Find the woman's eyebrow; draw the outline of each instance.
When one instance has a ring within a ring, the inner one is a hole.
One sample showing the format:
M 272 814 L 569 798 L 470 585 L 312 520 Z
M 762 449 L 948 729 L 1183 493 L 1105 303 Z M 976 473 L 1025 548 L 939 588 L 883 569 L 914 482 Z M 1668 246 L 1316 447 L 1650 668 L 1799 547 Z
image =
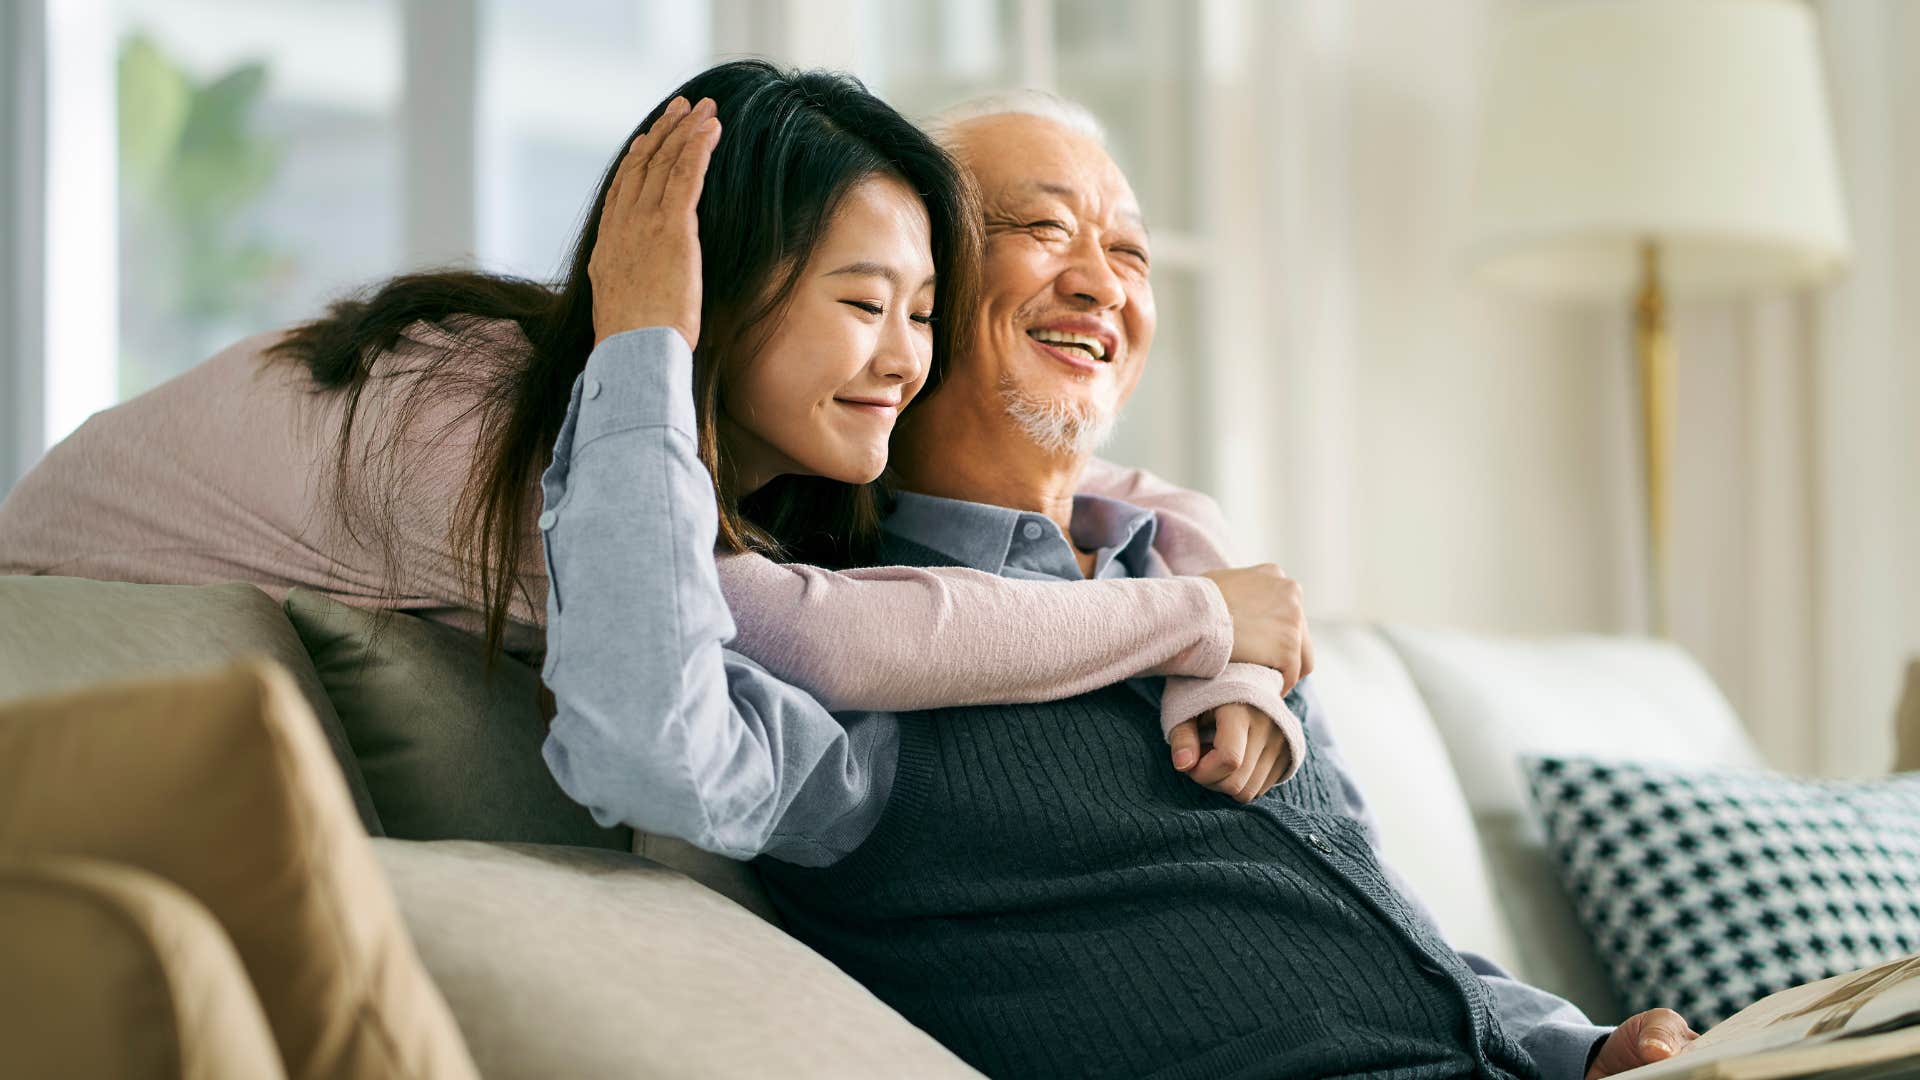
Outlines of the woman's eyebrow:
M 903 288 L 903 275 L 895 268 L 871 261 L 857 261 L 827 272 L 826 276 L 867 276 L 884 278 L 897 289 Z M 936 275 L 930 273 L 920 287 L 923 288 L 934 283 Z

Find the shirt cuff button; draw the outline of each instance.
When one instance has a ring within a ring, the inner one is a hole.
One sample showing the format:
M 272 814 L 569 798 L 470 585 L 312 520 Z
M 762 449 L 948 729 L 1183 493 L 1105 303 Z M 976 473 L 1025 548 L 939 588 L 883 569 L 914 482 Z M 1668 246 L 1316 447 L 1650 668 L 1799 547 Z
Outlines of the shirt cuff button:
M 1043 533 L 1043 528 L 1036 522 L 1027 522 L 1023 528 L 1023 534 L 1029 540 L 1039 540 Z
M 550 510 L 546 510 L 540 514 L 537 520 L 538 527 L 543 531 L 551 529 L 557 521 L 557 512 Z

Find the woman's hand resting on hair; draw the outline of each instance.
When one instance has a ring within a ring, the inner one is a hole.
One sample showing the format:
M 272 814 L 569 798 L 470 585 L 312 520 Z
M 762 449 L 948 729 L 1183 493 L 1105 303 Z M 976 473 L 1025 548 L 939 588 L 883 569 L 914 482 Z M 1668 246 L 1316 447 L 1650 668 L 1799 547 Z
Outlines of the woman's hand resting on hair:
M 693 348 L 698 344 L 702 293 L 702 270 L 697 210 L 708 162 L 721 132 L 715 105 L 709 98 L 689 107 L 684 98 L 675 98 L 651 127 L 634 141 L 621 163 L 605 199 L 589 264 L 596 344 L 617 333 L 648 327 L 673 327 Z

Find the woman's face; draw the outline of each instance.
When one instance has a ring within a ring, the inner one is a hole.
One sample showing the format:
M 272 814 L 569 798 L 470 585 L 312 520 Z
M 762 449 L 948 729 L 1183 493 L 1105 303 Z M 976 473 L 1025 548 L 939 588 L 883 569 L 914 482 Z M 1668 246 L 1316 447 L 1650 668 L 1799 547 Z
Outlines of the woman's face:
M 889 440 L 898 413 L 923 385 L 931 364 L 934 281 L 929 219 L 923 203 L 901 179 L 874 175 L 848 190 L 796 283 L 787 308 L 759 351 L 723 384 L 721 435 L 736 466 L 743 496 L 782 474 L 818 475 L 855 485 L 875 480 L 886 466 Z

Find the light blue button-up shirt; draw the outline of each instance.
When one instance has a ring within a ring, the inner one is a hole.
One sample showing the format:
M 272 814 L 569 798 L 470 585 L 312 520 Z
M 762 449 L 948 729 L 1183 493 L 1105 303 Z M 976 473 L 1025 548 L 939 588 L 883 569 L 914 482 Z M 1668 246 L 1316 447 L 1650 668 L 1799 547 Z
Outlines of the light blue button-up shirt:
M 717 515 L 711 478 L 697 457 L 688 347 L 676 331 L 656 328 L 615 335 L 596 348 L 578 381 L 543 482 L 544 510 L 539 519 L 550 576 L 545 677 L 558 706 L 543 752 L 558 783 L 604 825 L 625 824 L 741 860 L 764 854 L 802 865 L 828 865 L 857 848 L 877 821 L 891 789 L 898 746 L 897 720 L 885 713 L 830 714 L 811 697 L 726 647 L 735 633 L 714 566 Z M 1078 580 L 1083 576 L 1071 544 L 1045 515 L 974 503 L 904 494 L 885 528 L 970 567 L 1011 577 Z M 1554 1080 L 1579 1080 L 1596 1039 L 1607 1034 L 1560 998 L 1512 979 L 1482 956 L 1461 955 L 1486 982 L 1499 1019 Z M 1076 500 L 1070 528 L 1082 550 L 1096 550 L 1096 577 L 1145 576 L 1154 529 L 1153 513 L 1116 500 L 1082 496 Z M 1339 758 L 1329 725 L 1307 691 L 1301 703 L 1315 753 L 1331 758 L 1354 816 L 1374 831 L 1363 797 Z

